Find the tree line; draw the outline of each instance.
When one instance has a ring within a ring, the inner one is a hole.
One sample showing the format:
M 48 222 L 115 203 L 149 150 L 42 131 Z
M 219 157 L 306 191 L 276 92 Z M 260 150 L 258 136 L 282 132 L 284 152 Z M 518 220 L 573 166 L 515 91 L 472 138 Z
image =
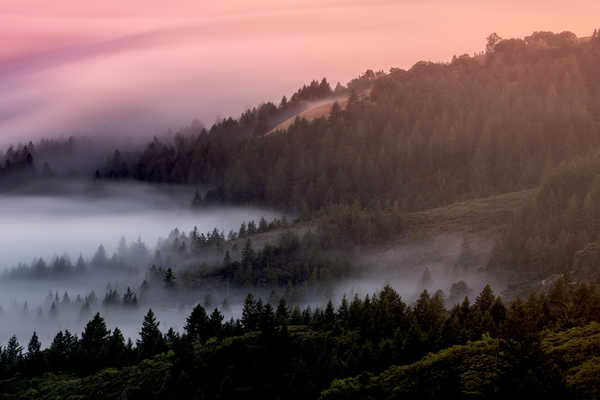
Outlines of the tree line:
M 132 175 L 141 180 L 207 184 L 216 186 L 203 200 L 266 204 L 297 210 L 317 211 L 333 204 L 357 204 L 368 209 L 422 210 L 457 201 L 538 186 L 547 171 L 565 161 L 586 153 L 600 145 L 600 100 L 596 70 L 600 57 L 600 42 L 595 38 L 584 42 L 570 33 L 537 32 L 523 39 L 492 39 L 483 55 L 455 57 L 450 63 L 419 62 L 408 70 L 394 69 L 386 74 L 365 74 L 361 82 L 367 82 L 370 89 L 362 92 L 350 90 L 345 109 L 334 103 L 329 116 L 310 121 L 298 120 L 283 134 L 263 136 L 242 134 L 250 118 L 228 119 L 206 130 L 185 130 L 170 143 L 155 139 L 129 170 L 138 171 Z
M 465 346 L 481 356 L 481 368 L 501 373 L 503 379 L 521 379 L 519 389 L 500 383 L 497 393 L 546 393 L 540 383 L 552 375 L 554 387 L 569 394 L 560 371 L 546 368 L 540 340 L 550 331 L 560 332 L 597 321 L 600 315 L 600 291 L 595 284 L 576 284 L 563 279 L 556 282 L 547 293 L 533 293 L 525 300 L 517 299 L 507 304 L 487 286 L 471 303 L 467 297 L 459 304 L 448 309 L 441 294 L 422 293 L 414 304 L 406 304 L 390 285 L 371 295 L 342 300 L 336 307 L 331 301 L 322 307 L 289 307 L 283 299 L 273 305 L 248 294 L 243 306 L 241 317 L 224 322 L 223 314 L 216 308 L 210 313 L 201 305 L 197 305 L 188 316 L 182 334 L 170 329 L 163 333 L 152 310 L 146 314 L 136 342 L 125 340 L 118 328 L 109 331 L 100 314 L 96 314 L 78 337 L 67 331 L 58 333 L 48 348 L 42 350 L 37 335 L 33 335 L 25 351 L 13 337 L 2 350 L 2 375 L 32 383 L 29 377 L 52 371 L 51 379 L 60 387 L 63 376 L 87 376 L 107 367 L 120 368 L 121 373 L 104 374 L 97 385 L 117 385 L 121 392 L 127 388 L 118 378 L 133 373 L 141 382 L 148 368 L 160 368 L 160 389 L 148 384 L 132 391 L 133 398 L 142 398 L 152 393 L 161 393 L 168 398 L 183 396 L 225 397 L 243 393 L 264 398 L 315 398 L 335 380 L 368 372 L 376 375 L 395 365 L 410 365 L 428 354 Z M 500 369 L 481 347 L 502 342 L 504 366 Z M 0 383 L 1 391 L 17 387 L 14 381 Z M 439 383 L 456 391 L 458 381 L 444 381 Z M 335 382 L 333 388 L 347 392 L 347 387 Z M 413 389 L 416 393 L 426 393 L 430 388 Z M 444 370 L 451 371 L 453 365 L 445 365 Z M 364 384 L 359 381 L 352 390 Z

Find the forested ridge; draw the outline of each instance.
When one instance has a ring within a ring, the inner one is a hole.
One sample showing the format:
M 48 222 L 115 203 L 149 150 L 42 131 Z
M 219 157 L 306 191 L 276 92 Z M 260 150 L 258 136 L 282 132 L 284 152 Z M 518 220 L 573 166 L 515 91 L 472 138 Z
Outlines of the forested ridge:
M 334 105 L 329 116 L 308 122 L 300 119 L 281 134 L 262 136 L 261 115 L 276 113 L 277 106 L 266 105 L 245 114 L 238 120 L 227 119 L 208 129 L 186 129 L 171 142 L 153 141 L 129 172 L 138 179 L 216 185 L 206 199 L 267 204 L 299 210 L 318 210 L 330 204 L 359 202 L 364 207 L 395 207 L 402 210 L 426 209 L 462 200 L 538 186 L 545 173 L 562 162 L 586 153 L 600 144 L 600 87 L 597 79 L 597 66 L 600 59 L 600 42 L 596 36 L 584 42 L 570 33 L 537 32 L 526 38 L 504 40 L 491 36 L 486 53 L 475 57 L 460 56 L 447 63 L 418 62 L 409 70 L 392 69 L 388 74 L 368 72 L 357 81 L 370 90 L 359 90 L 360 85 L 349 85 L 350 95 L 345 109 Z
M 5 272 L 1 278 L 9 282 L 84 279 L 102 271 L 121 277 L 142 273 L 141 282 L 126 289 L 108 286 L 104 295 L 50 292 L 37 317 L 51 318 L 73 309 L 88 321 L 79 335 L 63 328 L 50 343 L 42 343 L 35 332 L 25 349 L 14 335 L 0 350 L 0 399 L 222 399 L 235 398 L 294 399 L 507 398 L 599 398 L 600 298 L 600 86 L 600 32 L 582 40 L 571 33 L 536 32 L 523 39 L 503 39 L 492 33 L 482 54 L 457 56 L 447 63 L 419 62 L 408 70 L 368 71 L 346 85 L 333 88 L 326 79 L 312 81 L 278 104 L 266 103 L 206 128 L 197 122 L 169 137 L 157 137 L 140 147 L 105 150 L 79 170 L 58 161 L 81 152 L 90 142 L 68 139 L 11 147 L 0 160 L 1 190 L 29 180 L 40 181 L 68 177 L 194 185 L 198 189 L 189 207 L 201 208 L 219 204 L 261 205 L 287 211 L 295 217 L 244 223 L 236 232 L 173 231 L 151 251 L 142 241 L 121 245 L 112 257 L 101 246 L 92 258 L 37 260 Z M 451 286 L 449 293 L 421 291 L 433 278 L 425 266 L 415 301 L 403 298 L 389 285 L 372 294 L 327 301 L 330 284 L 358 276 L 359 258 L 376 246 L 395 245 L 401 236 L 442 215 L 456 232 L 457 220 L 488 218 L 466 233 L 444 277 Z M 202 305 L 198 298 L 181 331 L 160 324 L 152 309 L 147 312 L 137 340 L 127 340 L 119 327 L 109 327 L 101 314 L 151 308 L 150 294 L 180 306 L 200 288 L 207 293 Z M 491 230 L 492 250 L 484 265 L 478 265 L 467 234 L 476 234 Z M 331 104 L 330 114 L 307 121 L 298 117 L 287 129 L 272 131 L 282 121 L 320 104 Z M 209 296 L 226 287 L 247 294 L 240 315 L 233 314 L 227 297 L 215 299 Z M 489 284 L 474 298 L 466 276 L 508 283 L 507 290 L 495 294 Z M 16 305 L 28 313 L 27 303 Z
M 540 188 L 521 209 L 503 238 L 497 245 L 489 267 L 497 271 L 509 271 L 514 274 L 518 274 L 522 280 L 537 279 L 568 272 L 578 279 L 598 279 L 599 275 L 596 266 L 599 260 L 598 243 L 600 232 L 598 205 L 600 198 L 600 156 L 596 153 L 587 157 L 575 159 L 565 163 L 551 172 L 544 181 Z

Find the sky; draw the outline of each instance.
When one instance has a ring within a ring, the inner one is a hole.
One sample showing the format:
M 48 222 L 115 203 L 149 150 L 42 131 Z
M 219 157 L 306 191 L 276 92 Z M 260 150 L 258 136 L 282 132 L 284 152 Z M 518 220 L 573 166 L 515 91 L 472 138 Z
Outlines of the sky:
M 0 0 L 0 91 L 0 145 L 44 137 L 76 134 L 113 135 L 156 135 L 185 126 L 196 118 L 208 126 L 219 118 L 238 115 L 245 109 L 265 101 L 277 101 L 311 80 L 325 77 L 333 84 L 339 81 L 345 83 L 367 69 L 388 70 L 392 67 L 408 68 L 419 60 L 447 61 L 454 55 L 482 51 L 488 33 L 496 32 L 503 37 L 523 37 L 536 30 L 571 31 L 580 36 L 589 36 L 600 24 L 600 3 L 596 0 L 575 1 L 415 0 L 268 0 L 211 2 L 194 0 L 108 0 L 100 2 L 73 0 Z

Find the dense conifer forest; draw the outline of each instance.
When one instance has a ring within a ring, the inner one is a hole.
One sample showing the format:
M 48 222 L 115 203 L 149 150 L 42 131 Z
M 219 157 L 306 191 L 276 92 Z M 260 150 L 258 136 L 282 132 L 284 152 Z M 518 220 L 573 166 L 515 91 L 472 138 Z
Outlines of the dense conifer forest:
M 224 204 L 272 207 L 286 214 L 280 218 L 246 221 L 230 232 L 174 229 L 156 244 L 122 239 L 114 253 L 100 245 L 94 255 L 73 260 L 67 255 L 21 263 L 1 272 L 1 283 L 48 285 L 49 295 L 35 308 L 22 302 L 0 310 L 0 324 L 9 312 L 59 324 L 65 316 L 77 315 L 81 330 L 61 329 L 46 343 L 34 331 L 27 341 L 14 335 L 0 347 L 0 398 L 12 399 L 373 399 L 579 398 L 600 398 L 600 210 L 600 31 L 582 39 L 570 33 L 536 32 L 520 40 L 489 35 L 484 53 L 456 56 L 446 63 L 418 62 L 409 70 L 367 71 L 345 85 L 316 79 L 276 104 L 268 102 L 246 111 L 238 118 L 221 119 L 208 128 L 199 123 L 140 144 L 106 145 L 83 138 L 58 139 L 10 146 L 0 157 L 0 191 L 6 193 L 64 180 L 83 179 L 94 183 L 137 182 L 191 187 L 195 194 L 185 201 L 196 212 Z M 414 280 L 409 282 L 414 295 L 405 296 L 391 283 L 358 295 L 348 283 L 401 267 L 381 266 L 392 250 L 413 251 L 404 261 Z M 105 291 L 76 292 L 53 289 L 57 282 L 86 282 L 110 276 Z M 107 322 L 110 315 L 131 316 L 138 311 L 145 315 L 134 338 Z M 193 304 L 176 329 L 158 320 L 157 307 L 181 311 Z M 433 257 L 414 242 L 443 248 Z M 296 117 L 318 107 L 327 111 L 311 118 Z M 457 246 L 447 236 L 458 232 L 461 236 Z

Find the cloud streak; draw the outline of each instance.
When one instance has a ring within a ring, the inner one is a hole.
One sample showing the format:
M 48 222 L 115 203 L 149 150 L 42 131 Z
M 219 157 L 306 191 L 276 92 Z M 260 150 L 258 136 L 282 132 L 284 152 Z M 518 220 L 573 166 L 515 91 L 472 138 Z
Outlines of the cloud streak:
M 0 144 L 44 136 L 76 133 L 153 135 L 188 123 L 195 117 L 210 125 L 217 116 L 237 115 L 245 108 L 266 100 L 277 101 L 311 79 L 326 77 L 332 81 L 346 81 L 368 68 L 387 69 L 393 66 L 406 67 L 421 59 L 438 61 L 447 60 L 456 53 L 471 53 L 482 49 L 485 36 L 492 30 L 506 36 L 521 36 L 540 29 L 559 30 L 570 29 L 581 35 L 590 34 L 596 23 L 594 16 L 600 14 L 600 5 L 590 1 L 577 2 L 579 7 L 553 2 L 474 2 L 465 0 L 449 4 L 439 1 L 382 1 L 366 4 L 355 1 L 291 1 L 285 3 L 261 0 L 250 9 L 245 2 L 236 1 L 212 6 L 184 0 L 167 10 L 163 2 L 131 0 L 117 4 L 65 1 L 50 4 L 39 0 L 7 0 L 0 8 L 0 36 L 9 39 L 0 54 L 0 86 L 4 95 L 0 102 Z

